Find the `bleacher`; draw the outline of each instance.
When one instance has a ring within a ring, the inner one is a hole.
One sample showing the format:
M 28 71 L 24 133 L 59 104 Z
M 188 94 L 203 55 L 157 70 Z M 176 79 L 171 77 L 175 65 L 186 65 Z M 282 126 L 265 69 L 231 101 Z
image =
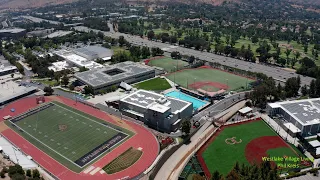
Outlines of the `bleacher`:
M 54 106 L 54 104 L 52 103 L 47 103 L 27 111 L 27 112 L 21 114 L 11 119 L 10 122 L 15 123 L 29 116 L 37 113 L 52 106 Z

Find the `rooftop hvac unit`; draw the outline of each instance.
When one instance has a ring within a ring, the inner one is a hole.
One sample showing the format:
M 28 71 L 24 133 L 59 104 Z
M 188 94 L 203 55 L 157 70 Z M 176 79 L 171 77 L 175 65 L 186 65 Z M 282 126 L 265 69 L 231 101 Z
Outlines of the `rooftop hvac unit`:
M 162 98 L 157 99 L 157 101 L 159 104 L 163 104 L 167 102 L 167 99 L 164 97 L 160 97 Z

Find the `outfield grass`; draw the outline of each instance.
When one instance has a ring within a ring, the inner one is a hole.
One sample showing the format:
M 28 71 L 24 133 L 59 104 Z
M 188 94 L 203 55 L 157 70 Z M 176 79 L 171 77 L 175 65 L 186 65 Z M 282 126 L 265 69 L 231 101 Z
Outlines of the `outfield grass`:
M 167 78 L 182 86 L 186 88 L 191 84 L 201 81 L 206 81 L 217 82 L 225 84 L 229 86 L 229 90 L 244 90 L 239 88 L 244 87 L 254 80 L 250 79 L 222 71 L 214 69 L 196 68 L 198 69 L 188 69 L 167 75 Z
M 160 91 L 161 91 L 171 88 L 171 86 L 167 81 L 166 79 L 162 78 L 156 78 L 152 79 L 145 81 L 142 82 L 134 85 L 135 88 L 147 90 Z
M 225 176 L 233 167 L 236 162 L 247 164 L 249 164 L 245 156 L 245 152 L 246 146 L 249 142 L 257 138 L 265 136 L 277 136 L 277 134 L 261 120 L 262 121 L 256 121 L 240 125 L 234 126 L 229 127 L 224 129 L 205 150 L 202 155 L 203 158 L 208 168 L 211 173 L 217 170 Z M 293 157 L 297 155 L 289 148 L 276 148 L 267 152 L 271 156 L 281 156 L 285 155 Z M 230 145 L 225 143 L 226 138 L 236 137 L 236 140 L 242 140 L 242 142 L 238 144 Z
M 135 149 L 132 147 L 130 148 L 124 152 L 119 156 L 113 160 L 102 169 L 108 174 L 111 174 L 122 171 L 122 170 L 126 169 L 131 166 L 137 161 L 138 161 L 142 154 L 142 151 Z
M 100 145 L 113 138 L 119 133 L 126 134 L 128 135 L 120 142 L 111 147 L 111 149 L 104 151 L 101 155 L 105 154 L 122 143 L 133 135 L 133 133 L 127 130 L 77 110 L 58 102 L 53 102 L 54 106 L 50 106 L 50 107 L 34 114 L 30 115 L 19 121 L 14 123 L 21 128 L 24 132 L 19 131 L 17 128 L 12 128 L 31 143 L 48 154 L 53 158 L 73 171 L 78 172 L 95 161 L 87 162 L 82 166 L 77 165 L 77 161 Z M 10 122 L 7 120 L 7 124 L 11 127 Z
M 147 65 L 160 67 L 162 68 L 166 71 L 169 72 L 173 72 L 182 69 L 184 69 L 188 64 L 187 62 L 180 60 L 175 60 L 169 57 L 165 57 L 163 58 L 155 59 L 150 61 Z

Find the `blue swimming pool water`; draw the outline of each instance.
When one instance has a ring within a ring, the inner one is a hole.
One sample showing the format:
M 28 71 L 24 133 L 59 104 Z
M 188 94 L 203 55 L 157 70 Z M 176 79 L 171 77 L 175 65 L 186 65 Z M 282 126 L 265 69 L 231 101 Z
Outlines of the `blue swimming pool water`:
M 178 91 L 172 91 L 170 92 L 165 94 L 165 96 L 173 97 L 179 99 L 189 102 L 193 103 L 193 108 L 196 110 L 205 105 L 207 103 L 205 102 L 193 97 Z

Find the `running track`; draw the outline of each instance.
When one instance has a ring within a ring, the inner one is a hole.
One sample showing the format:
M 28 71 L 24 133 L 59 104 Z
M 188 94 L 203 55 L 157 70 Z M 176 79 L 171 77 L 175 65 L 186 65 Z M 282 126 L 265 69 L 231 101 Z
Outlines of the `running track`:
M 131 178 L 137 176 L 148 168 L 156 158 L 159 152 L 159 145 L 156 139 L 151 132 L 150 132 L 144 127 L 129 121 L 126 122 L 136 134 L 116 148 L 94 163 L 91 166 L 102 168 L 130 147 L 138 148 L 142 148 L 143 153 L 140 159 L 132 166 L 120 172 L 109 175 L 105 173 L 101 174 L 99 171 L 93 175 L 89 173 L 85 174 L 83 171 L 80 173 L 76 173 L 70 170 L 46 154 L 30 143 L 11 129 L 7 129 L 2 132 L 2 135 L 9 139 L 12 143 L 16 145 L 25 153 L 33 157 L 34 160 L 44 168 L 60 179 L 65 180 L 86 180 L 91 179 L 100 180 L 109 180 L 120 179 L 126 177 Z M 4 109 L 0 110 L 1 121 L 3 121 L 2 117 L 8 115 L 15 116 L 24 112 L 31 108 L 37 106 L 35 97 L 32 97 L 19 100 L 7 105 Z M 118 123 L 112 119 L 106 113 L 80 103 L 75 104 L 75 101 L 59 96 L 54 98 L 56 100 L 60 101 L 67 105 L 86 113 L 90 114 L 114 124 Z M 52 101 L 53 99 L 46 97 L 46 102 Z M 10 111 L 11 108 L 15 108 L 15 112 Z

